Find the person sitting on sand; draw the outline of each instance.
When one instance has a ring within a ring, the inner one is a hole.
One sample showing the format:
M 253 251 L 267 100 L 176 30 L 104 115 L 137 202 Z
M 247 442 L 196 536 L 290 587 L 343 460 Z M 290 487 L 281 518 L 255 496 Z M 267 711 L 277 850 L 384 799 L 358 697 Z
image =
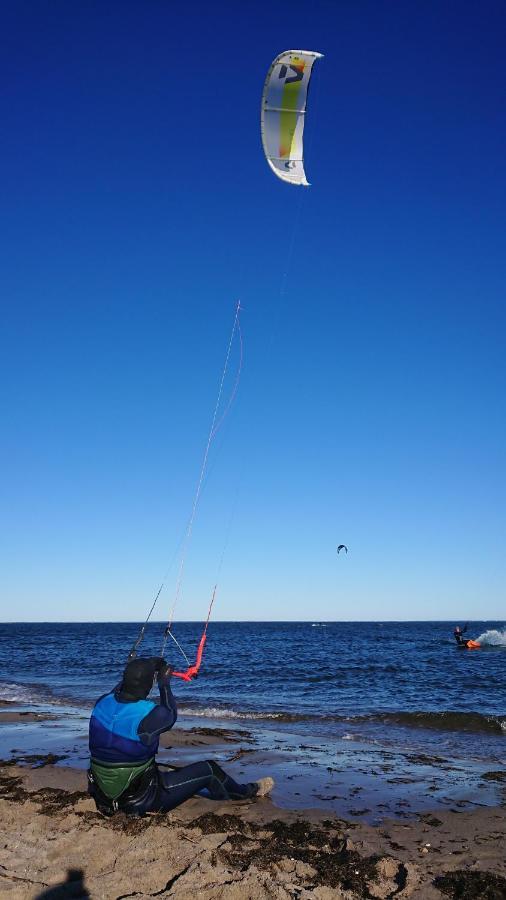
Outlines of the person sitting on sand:
M 468 626 L 467 624 L 462 628 L 457 625 L 454 630 L 453 634 L 458 645 L 467 645 L 468 641 L 463 636 L 467 630 Z
M 109 816 L 120 810 L 133 815 L 142 815 L 148 812 L 171 810 L 205 788 L 210 797 L 217 800 L 241 800 L 265 795 L 271 791 L 274 784 L 272 777 L 245 784 L 238 784 L 213 760 L 200 761 L 180 769 L 161 771 L 156 762 L 160 735 L 172 728 L 177 718 L 177 707 L 169 682 L 173 669 L 162 657 L 132 659 L 124 670 L 122 682 L 111 692 L 100 697 L 95 705 L 90 719 L 89 742 L 91 761 L 88 774 L 89 790 L 100 812 Z M 147 699 L 156 677 L 161 698 L 159 704 Z

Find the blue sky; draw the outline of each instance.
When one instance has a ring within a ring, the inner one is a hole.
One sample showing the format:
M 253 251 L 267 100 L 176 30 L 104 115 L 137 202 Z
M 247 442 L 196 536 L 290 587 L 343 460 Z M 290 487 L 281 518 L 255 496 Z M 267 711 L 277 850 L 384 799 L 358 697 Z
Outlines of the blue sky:
M 2 492 L 0 531 L 2 617 L 6 620 L 138 620 L 144 616 L 166 568 L 174 558 L 189 515 L 237 299 L 243 303 L 244 365 L 238 398 L 214 444 L 187 562 L 178 618 L 202 618 L 216 577 L 219 583 L 215 614 L 218 619 L 345 619 L 500 618 L 504 615 L 505 557 L 505 413 L 506 152 L 504 32 L 506 13 L 503 2 L 351 2 L 174 4 L 162 2 L 65 2 L 5 4 L 0 16 L 3 37 L 1 298 Z M 270 173 L 261 153 L 258 107 L 265 73 L 274 55 L 293 46 L 324 52 L 311 90 L 306 134 L 308 191 L 283 184 Z M 163 620 L 173 596 L 178 564 L 171 567 L 155 616 Z M 337 558 L 335 546 L 343 541 L 351 551 Z M 234 346 L 228 389 L 238 362 Z

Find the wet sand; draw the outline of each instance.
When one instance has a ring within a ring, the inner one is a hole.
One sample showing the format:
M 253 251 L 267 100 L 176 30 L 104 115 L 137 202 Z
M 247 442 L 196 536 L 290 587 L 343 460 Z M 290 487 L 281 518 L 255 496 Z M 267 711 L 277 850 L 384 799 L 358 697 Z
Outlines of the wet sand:
M 31 711 L 4 711 L 0 713 L 0 724 L 13 723 L 30 723 L 54 720 L 58 720 L 58 716 L 50 713 L 39 713 Z
M 0 892 L 12 898 L 90 897 L 94 898 L 163 897 L 239 900 L 356 898 L 415 898 L 419 900 L 446 897 L 481 900 L 503 900 L 506 895 L 506 808 L 502 806 L 477 807 L 470 811 L 461 807 L 418 813 L 406 813 L 404 818 L 384 819 L 379 826 L 348 820 L 323 809 L 282 809 L 267 798 L 238 803 L 219 803 L 197 797 L 171 813 L 134 819 L 119 814 L 110 820 L 99 815 L 86 792 L 86 773 L 55 754 L 14 752 L 0 767 Z M 235 776 L 268 774 L 284 760 L 259 749 L 255 736 L 244 730 L 195 727 L 175 730 L 164 737 L 165 752 L 177 764 L 208 756 L 224 761 Z M 504 772 L 488 773 L 502 791 Z
M 504 739 L 497 738 L 497 751 L 491 759 L 478 758 L 472 753 L 457 758 L 442 739 L 437 754 L 428 746 L 424 752 L 418 731 L 393 745 L 387 731 L 376 730 L 373 740 L 366 741 L 358 735 L 316 736 L 310 741 L 294 729 L 254 724 L 247 730 L 238 723 L 216 720 L 215 727 L 203 727 L 206 719 L 180 715 L 177 727 L 162 738 L 159 757 L 163 762 L 182 765 L 211 756 L 239 780 L 255 780 L 269 772 L 277 782 L 272 798 L 276 806 L 288 809 L 318 808 L 346 820 L 378 825 L 386 818 L 407 819 L 424 812 L 479 809 L 484 806 L 497 807 L 504 801 L 506 788 L 506 768 L 500 745 Z M 87 737 L 89 710 L 76 707 L 34 707 L 25 709 L 13 703 L 10 709 L 0 711 L 0 759 L 52 753 L 66 766 L 85 768 L 88 762 Z

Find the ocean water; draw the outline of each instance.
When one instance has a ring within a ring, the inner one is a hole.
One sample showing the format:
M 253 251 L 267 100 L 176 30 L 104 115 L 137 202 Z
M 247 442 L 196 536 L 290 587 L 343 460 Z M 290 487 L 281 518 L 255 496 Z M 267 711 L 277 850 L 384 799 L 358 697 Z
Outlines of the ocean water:
M 304 766 L 311 779 L 311 805 L 330 805 L 343 812 L 340 796 L 316 786 L 316 772 L 346 772 L 352 793 L 361 777 L 365 796 L 369 789 L 369 805 L 395 795 L 397 804 L 405 804 L 408 779 L 417 784 L 418 798 L 427 791 L 442 792 L 447 802 L 479 795 L 481 802 L 497 802 L 497 793 L 486 793 L 483 773 L 506 766 L 506 628 L 504 622 L 472 622 L 467 635 L 482 640 L 482 650 L 459 650 L 452 636 L 454 622 L 376 623 L 239 623 L 211 622 L 200 675 L 191 685 L 174 678 L 181 723 L 245 728 L 259 736 L 265 751 L 274 748 L 284 755 L 283 778 L 298 779 Z M 140 626 L 133 623 L 32 624 L 0 625 L 0 698 L 36 708 L 78 708 L 85 716 L 96 698 L 116 685 Z M 173 631 L 192 662 L 203 626 L 198 623 L 176 623 Z M 164 625 L 155 622 L 149 626 L 139 655 L 159 655 Z M 178 649 L 170 641 L 165 656 L 179 669 L 187 667 Z M 290 793 L 287 780 L 283 796 L 293 804 L 309 788 Z M 433 777 L 433 765 L 439 766 L 436 782 Z
M 191 685 L 174 679 L 174 686 L 181 708 L 203 717 L 283 723 L 310 723 L 311 728 L 361 725 L 380 722 L 401 726 L 506 736 L 506 628 L 502 622 L 474 622 L 467 635 L 483 640 L 482 650 L 458 650 L 452 637 L 453 623 L 431 622 L 405 623 L 243 623 L 211 622 L 200 675 Z M 101 623 L 43 624 L 0 624 L 0 699 L 88 705 L 120 680 L 123 666 L 140 626 L 132 623 Z M 203 626 L 198 623 L 176 623 L 172 629 L 192 662 Z M 139 655 L 159 655 L 164 626 L 150 623 Z M 169 641 L 165 657 L 179 669 L 187 667 L 178 649 Z

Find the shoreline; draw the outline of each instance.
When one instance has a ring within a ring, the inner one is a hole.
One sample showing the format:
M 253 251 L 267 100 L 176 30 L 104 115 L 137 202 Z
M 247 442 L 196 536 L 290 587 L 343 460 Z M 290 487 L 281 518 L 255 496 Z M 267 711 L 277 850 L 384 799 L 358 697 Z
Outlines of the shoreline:
M 389 744 L 386 732 L 378 732 L 375 740 L 368 742 L 349 734 L 309 739 L 293 727 L 281 729 L 264 723 L 213 719 L 181 715 L 175 728 L 160 739 L 159 762 L 183 765 L 211 756 L 238 780 L 254 780 L 267 774 L 274 776 L 276 784 L 272 799 L 277 808 L 302 810 L 316 808 L 349 821 L 378 825 L 386 818 L 403 820 L 427 812 L 439 813 L 449 810 L 468 810 L 500 806 L 506 798 L 506 769 L 502 753 L 487 761 L 471 756 L 457 757 L 441 744 L 438 748 L 420 743 L 416 731 L 400 746 Z M 87 732 L 89 709 L 46 705 L 31 706 L 14 701 L 4 701 L 0 710 L 0 761 L 49 754 L 57 755 L 59 767 L 86 768 L 88 763 Z

